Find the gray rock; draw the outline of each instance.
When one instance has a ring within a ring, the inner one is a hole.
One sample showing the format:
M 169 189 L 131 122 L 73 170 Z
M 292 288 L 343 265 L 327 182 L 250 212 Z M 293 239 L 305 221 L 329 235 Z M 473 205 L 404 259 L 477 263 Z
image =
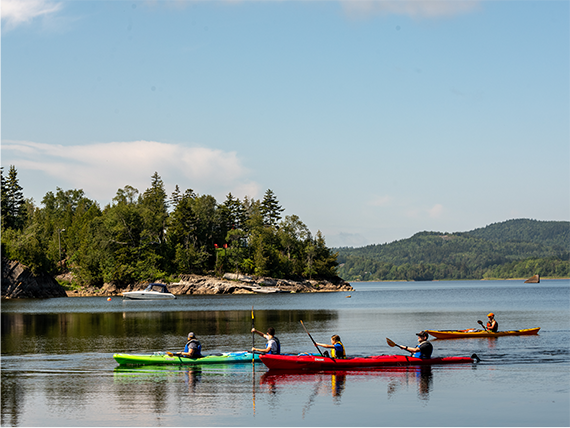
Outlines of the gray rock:
M 40 298 L 63 297 L 67 296 L 65 289 L 51 276 L 47 273 L 33 274 L 31 270 L 26 266 L 16 261 L 10 261 L 2 256 L 2 267 L 1 294 L 3 298 Z

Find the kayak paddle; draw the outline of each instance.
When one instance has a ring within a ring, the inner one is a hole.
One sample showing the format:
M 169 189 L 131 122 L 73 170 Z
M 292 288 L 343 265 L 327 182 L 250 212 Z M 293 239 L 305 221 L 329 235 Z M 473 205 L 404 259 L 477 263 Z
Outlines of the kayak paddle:
M 489 331 L 488 330 L 481 320 L 478 320 L 477 323 L 481 325 L 485 331 Z
M 254 327 L 254 315 L 253 304 L 251 313 L 252 319 L 252 349 L 254 348 L 255 338 L 255 332 L 253 331 Z M 254 356 L 255 356 L 252 352 L 252 363 L 254 363 Z
M 314 345 L 317 349 L 320 355 L 324 357 L 323 353 L 321 351 L 316 343 L 310 334 L 305 327 L 302 320 L 300 320 L 300 322 L 308 335 L 313 343 Z
M 397 344 L 390 339 L 388 338 L 386 338 L 387 344 L 391 347 L 398 347 L 403 350 L 404 350 L 404 347 L 400 345 Z M 412 351 L 407 351 L 410 352 Z

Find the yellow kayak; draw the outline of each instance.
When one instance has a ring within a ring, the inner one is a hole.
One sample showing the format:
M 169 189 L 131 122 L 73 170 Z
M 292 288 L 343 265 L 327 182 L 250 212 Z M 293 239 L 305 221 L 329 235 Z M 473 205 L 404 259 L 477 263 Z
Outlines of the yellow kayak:
M 478 329 L 456 330 L 426 330 L 427 333 L 439 339 L 465 338 L 476 337 L 495 337 L 504 336 L 527 335 L 536 335 L 541 328 L 529 328 L 520 330 L 504 331 L 492 332 Z

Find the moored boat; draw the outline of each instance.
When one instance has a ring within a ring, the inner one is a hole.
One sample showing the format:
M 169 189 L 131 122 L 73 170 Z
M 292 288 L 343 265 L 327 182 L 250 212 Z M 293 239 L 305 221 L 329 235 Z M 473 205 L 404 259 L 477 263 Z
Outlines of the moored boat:
M 259 355 L 245 351 L 241 352 L 233 352 L 209 355 L 199 358 L 188 358 L 169 353 L 164 353 L 160 352 L 149 355 L 135 354 L 123 354 L 117 353 L 112 356 L 120 365 L 190 365 L 213 364 L 245 363 L 254 361 L 259 361 Z
M 425 359 L 402 355 L 381 355 L 365 357 L 357 357 L 342 359 L 337 359 L 329 357 L 304 354 L 298 355 L 277 355 L 268 354 L 259 356 L 261 360 L 270 370 L 321 370 L 334 369 L 338 370 L 349 369 L 362 369 L 386 366 L 399 366 L 422 365 L 472 363 L 480 359 L 474 354 L 470 357 L 444 357 Z
M 530 328 L 528 329 L 492 332 L 478 329 L 456 330 L 426 330 L 427 333 L 439 339 L 465 338 L 474 337 L 494 337 L 505 336 L 528 335 L 536 335 L 541 328 Z
M 176 296 L 169 292 L 165 284 L 157 283 L 152 283 L 147 286 L 146 290 L 141 291 L 137 291 L 127 292 L 122 293 L 123 298 L 129 299 L 142 300 L 161 300 L 176 299 Z

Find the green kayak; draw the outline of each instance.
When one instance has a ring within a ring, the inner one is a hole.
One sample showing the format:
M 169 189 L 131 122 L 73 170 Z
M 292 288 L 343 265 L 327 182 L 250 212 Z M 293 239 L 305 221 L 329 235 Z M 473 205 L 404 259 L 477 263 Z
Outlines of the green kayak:
M 259 361 L 259 355 L 244 351 L 242 352 L 233 352 L 203 356 L 202 358 L 188 358 L 177 356 L 174 354 L 168 355 L 162 352 L 149 355 L 131 354 L 114 354 L 113 357 L 119 365 L 194 365 L 209 364 L 232 363 L 243 363 L 252 362 L 252 356 L 257 363 Z

